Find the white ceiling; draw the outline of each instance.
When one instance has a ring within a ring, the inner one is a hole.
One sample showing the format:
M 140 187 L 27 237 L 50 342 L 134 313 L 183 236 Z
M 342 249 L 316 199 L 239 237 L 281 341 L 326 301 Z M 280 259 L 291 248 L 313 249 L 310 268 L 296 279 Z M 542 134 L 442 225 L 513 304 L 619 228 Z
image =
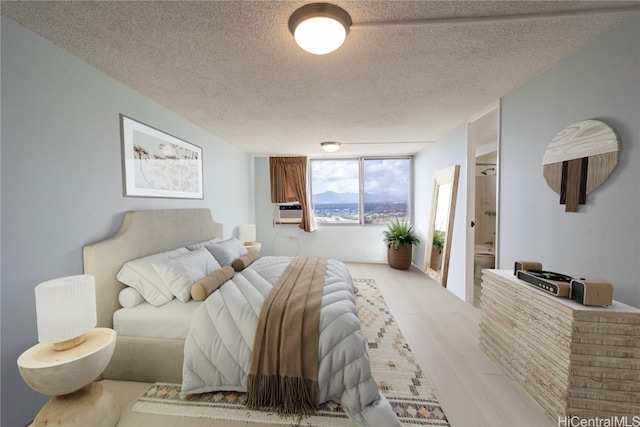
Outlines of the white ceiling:
M 332 139 L 345 144 L 335 155 L 412 154 L 435 141 L 599 35 L 638 12 L 639 1 L 334 1 L 349 13 L 354 24 L 344 45 L 335 52 L 321 57 L 308 54 L 296 46 L 287 26 L 289 15 L 308 1 L 75 1 L 1 1 L 2 13 L 110 76 L 228 142 L 254 154 L 323 156 L 319 142 Z M 162 129 L 162 123 L 147 123 Z

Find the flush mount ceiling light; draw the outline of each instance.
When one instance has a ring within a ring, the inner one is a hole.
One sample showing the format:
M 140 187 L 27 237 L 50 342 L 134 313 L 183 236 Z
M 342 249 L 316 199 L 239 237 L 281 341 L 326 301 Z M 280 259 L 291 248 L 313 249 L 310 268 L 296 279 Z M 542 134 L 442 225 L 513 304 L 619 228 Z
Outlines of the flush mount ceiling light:
M 332 141 L 328 141 L 326 142 L 322 142 L 321 145 L 324 151 L 329 152 L 335 152 L 340 149 L 341 144 L 340 142 Z
M 351 28 L 363 28 L 397 26 L 434 25 L 455 25 L 463 23 L 503 22 L 517 22 L 521 20 L 547 18 L 561 16 L 586 15 L 620 11 L 638 11 L 638 6 L 627 6 L 581 10 L 566 12 L 548 12 L 510 15 L 506 16 L 481 16 L 407 19 L 353 23 L 349 14 L 343 9 L 335 5 L 327 3 L 312 3 L 301 7 L 290 16 L 288 24 L 290 30 L 299 46 L 308 52 L 317 55 L 323 55 L 334 51 L 342 45 Z
M 348 13 L 340 7 L 326 3 L 315 3 L 308 4 L 296 10 L 291 16 L 289 20 L 289 28 L 299 46 L 307 52 L 317 55 L 323 55 L 332 52 L 340 47 L 344 41 L 352 23 L 351 19 Z

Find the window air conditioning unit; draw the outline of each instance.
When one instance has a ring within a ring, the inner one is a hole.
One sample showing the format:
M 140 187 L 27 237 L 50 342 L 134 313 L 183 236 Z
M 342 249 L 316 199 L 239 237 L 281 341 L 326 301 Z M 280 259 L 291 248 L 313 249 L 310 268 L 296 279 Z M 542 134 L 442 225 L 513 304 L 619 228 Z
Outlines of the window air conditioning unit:
M 301 205 L 297 202 L 292 202 L 290 203 L 279 203 L 275 205 L 275 213 L 276 223 L 283 223 L 287 224 L 292 223 L 302 223 L 302 209 Z

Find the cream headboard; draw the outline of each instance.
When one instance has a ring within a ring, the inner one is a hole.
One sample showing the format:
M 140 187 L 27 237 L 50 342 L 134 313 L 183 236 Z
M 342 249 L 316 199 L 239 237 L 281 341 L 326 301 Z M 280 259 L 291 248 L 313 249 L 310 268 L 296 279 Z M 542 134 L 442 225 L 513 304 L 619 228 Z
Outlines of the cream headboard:
M 126 213 L 120 230 L 113 236 L 105 240 L 83 247 L 84 273 L 95 276 L 97 308 L 97 327 L 112 327 L 112 314 L 121 307 L 118 300 L 118 294 L 125 286 L 116 280 L 116 275 L 124 263 L 137 258 L 207 240 L 216 237 L 223 238 L 223 226 L 213 220 L 209 209 L 182 209 L 178 210 L 163 210 L 131 211 Z

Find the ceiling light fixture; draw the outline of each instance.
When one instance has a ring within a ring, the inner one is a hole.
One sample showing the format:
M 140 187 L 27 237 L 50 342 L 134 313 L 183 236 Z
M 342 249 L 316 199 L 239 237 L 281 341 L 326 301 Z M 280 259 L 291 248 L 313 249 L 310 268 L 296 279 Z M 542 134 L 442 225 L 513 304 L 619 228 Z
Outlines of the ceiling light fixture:
M 321 145 L 324 151 L 332 153 L 338 151 L 341 145 L 341 143 L 340 142 L 332 141 L 325 141 L 327 142 L 322 142 Z
M 296 10 L 291 16 L 289 20 L 289 28 L 299 46 L 307 52 L 317 55 L 323 55 L 334 51 L 342 45 L 349 31 L 352 22 L 348 13 L 343 9 L 337 6 L 326 3 L 312 3 L 304 6 Z

